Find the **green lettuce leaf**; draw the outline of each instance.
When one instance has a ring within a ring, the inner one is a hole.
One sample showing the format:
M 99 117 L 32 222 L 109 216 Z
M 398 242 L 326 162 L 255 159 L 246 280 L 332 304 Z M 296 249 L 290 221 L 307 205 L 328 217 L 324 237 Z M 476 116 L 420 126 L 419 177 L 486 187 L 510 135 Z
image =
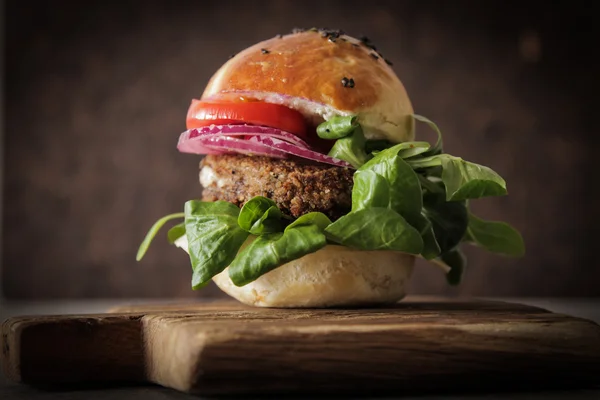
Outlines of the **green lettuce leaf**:
M 433 259 L 439 256 L 441 252 L 441 249 L 434 232 L 432 221 L 423 213 L 421 213 L 418 218 L 416 218 L 413 225 L 419 232 L 422 238 L 423 242 L 423 249 L 420 254 L 427 260 Z
M 325 139 L 339 139 L 347 136 L 351 134 L 358 125 L 356 116 L 336 116 L 327 121 L 322 123 L 317 126 L 317 133 L 320 138 Z
M 358 169 L 358 172 L 367 171 L 371 171 L 383 177 L 389 186 L 390 208 L 403 216 L 410 221 L 412 217 L 417 218 L 421 211 L 422 207 L 422 195 L 421 186 L 417 175 L 407 162 L 398 156 L 399 151 L 406 148 L 406 144 L 403 143 L 382 151 Z
M 458 157 L 442 157 L 442 164 L 443 170 L 442 179 L 446 187 L 447 200 L 452 201 L 457 201 L 469 199 L 474 199 L 491 196 L 501 196 L 507 194 L 506 185 L 504 179 L 491 169 L 487 167 L 468 162 Z
M 388 208 L 390 204 L 390 186 L 387 180 L 382 176 L 371 170 L 359 170 L 353 175 L 354 184 L 352 192 L 352 211 L 356 211 L 372 207 L 379 207 Z
M 422 122 L 428 125 L 432 129 L 436 132 L 437 136 L 437 140 L 435 145 L 424 154 L 424 156 L 430 156 L 442 153 L 443 151 L 443 142 L 441 130 L 439 128 L 434 122 L 423 116 L 415 114 L 413 114 L 413 118 L 417 121 Z
M 170 220 L 184 218 L 184 213 L 175 213 L 163 217 L 156 221 L 147 233 L 145 237 L 139 247 L 136 256 L 136 261 L 140 261 L 144 256 L 154 238 L 160 229 Z
M 262 235 L 262 234 L 279 232 L 283 230 L 283 226 L 281 220 L 282 214 L 274 201 L 265 197 L 260 196 L 256 196 L 245 203 L 240 212 L 238 218 L 238 224 L 240 228 L 254 235 Z
M 356 168 L 358 168 L 368 160 L 368 156 L 365 150 L 366 141 L 361 127 L 358 125 L 350 135 L 341 138 L 336 141 L 328 154 L 329 156 L 343 160 L 349 163 Z
M 297 227 L 309 225 L 316 225 L 322 231 L 329 225 L 331 224 L 331 220 L 324 214 L 319 212 L 311 212 L 301 216 L 294 221 L 286 227 L 286 231 Z
M 441 255 L 439 260 L 450 268 L 450 270 L 446 276 L 447 282 L 451 285 L 457 285 L 461 282 L 466 266 L 466 259 L 463 253 L 459 249 L 455 249 L 451 251 Z
M 494 221 L 486 221 L 477 217 L 471 213 L 468 214 L 468 227 L 463 241 L 477 245 L 491 252 L 497 253 L 513 257 L 522 257 L 525 253 L 525 245 L 521 234 L 507 223 Z
M 431 221 L 436 240 L 440 248 L 440 253 L 444 253 L 453 249 L 458 246 L 464 236 L 467 229 L 468 221 L 468 216 L 465 202 L 450 202 L 446 201 L 444 192 L 436 193 L 427 192 L 423 195 L 424 205 L 423 212 L 427 218 Z
M 423 248 L 423 241 L 419 232 L 413 227 L 399 214 L 392 209 L 376 207 L 358 210 L 340 218 L 325 229 L 326 237 L 332 241 L 353 248 L 365 250 L 392 250 L 415 254 L 419 254 Z
M 192 200 L 185 203 L 185 228 L 188 241 L 188 250 L 193 270 L 192 287 L 196 289 L 207 283 L 211 278 L 224 270 L 234 259 L 238 251 L 249 234 L 238 226 L 239 207 L 225 201 L 207 202 Z
M 169 229 L 169 230 L 167 234 L 168 242 L 173 245 L 175 241 L 186 234 L 185 227 L 185 222 L 176 225 Z
M 432 225 L 427 216 L 422 214 L 423 203 L 421 183 L 418 176 L 412 168 L 402 157 L 402 151 L 417 149 L 427 149 L 429 145 L 421 146 L 416 142 L 405 142 L 380 152 L 355 172 L 355 179 L 352 198 L 353 205 L 352 212 L 359 207 L 363 208 L 370 207 L 388 207 L 400 214 L 407 222 L 419 232 L 422 238 L 422 256 L 427 259 L 435 258 L 441 253 L 435 238 Z
M 410 158 L 427 152 L 430 148 L 430 144 L 426 142 L 405 142 L 398 145 L 399 150 L 397 154 L 400 157 L 404 159 Z
M 406 160 L 412 168 L 418 169 L 442 166 L 443 170 L 441 177 L 446 189 L 446 197 L 448 201 L 458 201 L 470 199 L 474 199 L 491 196 L 499 196 L 507 194 L 506 184 L 503 178 L 490 168 L 466 161 L 459 157 L 451 156 L 447 154 L 441 154 L 433 156 Z
M 238 254 L 229 267 L 229 277 L 236 286 L 243 286 L 255 280 L 264 274 L 288 262 L 302 257 L 307 254 L 312 253 L 324 247 L 328 243 L 322 229 L 331 221 L 322 213 L 309 213 L 299 218 L 287 227 L 284 232 L 267 234 L 258 237 Z
M 412 157 L 428 152 L 430 148 L 430 144 L 427 142 L 415 141 L 410 142 L 404 142 L 400 144 L 401 147 L 397 154 L 404 159 Z M 383 139 L 381 140 L 367 140 L 365 146 L 365 150 L 367 154 L 374 153 L 371 155 L 375 155 L 384 150 L 398 145 L 399 144 L 394 144 L 387 140 Z

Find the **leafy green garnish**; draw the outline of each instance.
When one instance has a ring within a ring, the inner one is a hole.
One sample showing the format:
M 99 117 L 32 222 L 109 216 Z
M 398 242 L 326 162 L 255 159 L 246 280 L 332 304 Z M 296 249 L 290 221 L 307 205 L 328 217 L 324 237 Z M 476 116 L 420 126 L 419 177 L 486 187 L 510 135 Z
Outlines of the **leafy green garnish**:
M 427 152 L 430 148 L 430 144 L 426 142 L 404 142 L 399 145 L 399 150 L 397 155 L 405 159 L 413 157 Z
M 252 243 L 242 250 L 229 267 L 229 277 L 235 285 L 242 286 L 255 280 L 264 274 L 286 263 L 323 248 L 327 243 L 322 227 L 318 224 L 308 222 L 311 218 L 322 219 L 314 215 L 306 220 L 287 227 L 283 233 L 275 233 L 263 235 L 256 238 Z
M 507 194 L 506 185 L 505 181 L 495 172 L 491 169 L 487 167 L 465 161 L 457 157 L 442 157 L 442 164 L 443 170 L 442 179 L 446 187 L 447 200 L 452 201 L 456 201 L 470 199 L 474 199 L 491 196 L 501 196 Z
M 439 255 L 440 250 L 435 238 L 432 225 L 428 218 L 422 214 L 423 203 L 422 194 L 422 189 L 418 175 L 400 155 L 405 151 L 415 149 L 427 149 L 429 145 L 423 146 L 414 146 L 420 142 L 407 142 L 382 151 L 360 168 L 355 174 L 355 189 L 353 189 L 353 212 L 356 204 L 373 204 L 380 207 L 388 206 L 399 214 L 413 227 L 421 234 L 423 243 L 422 254 L 425 259 L 432 259 Z M 365 179 L 360 175 L 368 172 L 369 185 L 360 181 Z M 366 188 L 370 189 L 371 193 L 367 192 Z M 359 180 L 357 185 L 357 175 Z
M 443 142 L 441 130 L 439 128 L 434 122 L 423 116 L 415 114 L 413 114 L 413 118 L 418 121 L 425 123 L 432 129 L 436 132 L 437 136 L 437 140 L 435 145 L 424 154 L 424 156 L 430 156 L 442 153 L 443 151 Z
M 522 257 L 525 253 L 525 247 L 523 239 L 520 233 L 508 224 L 503 222 L 490 221 L 486 221 L 477 217 L 471 213 L 468 214 L 468 226 L 464 240 L 465 242 L 469 242 L 477 245 L 491 252 L 497 253 L 514 257 Z
M 233 260 L 249 234 L 238 226 L 239 208 L 233 204 L 224 201 L 206 202 L 192 200 L 185 203 L 185 224 L 189 255 L 193 270 L 192 286 L 195 290 L 208 282 L 211 278 L 224 270 Z
M 444 193 L 434 193 L 428 192 L 423 195 L 424 205 L 423 212 L 432 223 L 434 233 L 436 240 L 439 245 L 441 254 L 453 249 L 461 242 L 467 229 L 468 222 L 467 209 L 464 202 L 446 202 Z
M 462 252 L 457 249 L 452 250 L 452 251 L 445 253 L 440 256 L 440 261 L 447 265 L 450 269 L 446 276 L 447 282 L 452 285 L 458 285 L 460 282 L 464 273 L 466 266 L 466 259 Z
M 175 219 L 179 219 L 184 217 L 184 213 L 175 213 L 163 217 L 156 221 L 147 233 L 145 237 L 139 247 L 136 256 L 136 261 L 140 261 L 144 256 L 148 249 L 152 241 L 160 229 L 169 221 Z
M 387 180 L 381 175 L 371 170 L 359 170 L 353 175 L 354 184 L 352 192 L 352 211 L 356 211 L 372 207 L 379 207 L 388 208 L 390 204 L 390 186 Z
M 325 139 L 339 139 L 347 136 L 354 131 L 354 130 L 358 125 L 356 121 L 356 116 L 335 116 L 329 120 L 322 123 L 317 126 L 317 133 L 320 138 Z
M 420 254 L 427 260 L 433 259 L 440 255 L 441 249 L 438 243 L 433 229 L 433 225 L 429 218 L 422 213 L 418 217 L 413 220 L 414 226 L 420 233 L 423 241 L 423 249 Z
M 423 248 L 423 241 L 419 232 L 413 227 L 399 214 L 392 209 L 376 207 L 358 210 L 342 217 L 324 229 L 328 239 L 336 243 L 362 250 L 389 250 L 400 251 L 413 254 L 419 254 Z
M 365 150 L 365 145 L 366 141 L 361 127 L 357 126 L 350 135 L 341 138 L 336 141 L 328 154 L 329 156 L 343 160 L 349 163 L 356 168 L 360 167 L 362 165 L 368 160 L 368 156 Z
M 301 216 L 294 221 L 286 227 L 286 230 L 302 226 L 312 225 L 316 225 L 322 231 L 329 225 L 331 224 L 331 220 L 324 214 L 319 212 L 311 212 Z
M 262 196 L 256 196 L 244 204 L 238 217 L 238 223 L 239 227 L 254 235 L 259 235 L 269 233 L 280 232 L 283 228 L 281 220 L 282 214 L 274 201 Z
M 174 226 L 170 229 L 169 230 L 167 234 L 168 242 L 173 245 L 175 241 L 186 234 L 185 227 L 185 222 L 180 223 Z
M 449 201 L 457 201 L 469 199 L 474 199 L 491 196 L 499 196 L 507 194 L 506 185 L 505 181 L 494 171 L 490 168 L 466 161 L 459 157 L 451 156 L 447 154 L 441 154 L 433 156 L 406 160 L 412 167 L 418 169 L 440 166 L 443 168 L 441 178 L 446 188 L 446 199 Z
M 407 147 L 403 143 L 382 151 L 357 170 L 358 172 L 365 171 L 372 171 L 383 177 L 389 186 L 390 208 L 397 212 L 409 220 L 421 212 L 422 204 L 422 195 L 421 188 L 418 177 L 411 167 L 402 158 L 398 156 L 399 151 Z

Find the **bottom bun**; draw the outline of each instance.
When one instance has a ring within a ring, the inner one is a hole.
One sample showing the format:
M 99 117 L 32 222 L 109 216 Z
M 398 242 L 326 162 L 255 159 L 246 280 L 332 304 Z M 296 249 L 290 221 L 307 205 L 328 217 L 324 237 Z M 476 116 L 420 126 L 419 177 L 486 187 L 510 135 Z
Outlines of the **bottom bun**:
M 282 308 L 309 308 L 343 306 L 360 306 L 388 304 L 398 302 L 406 295 L 406 286 L 411 276 L 415 260 L 414 256 L 408 254 L 390 251 L 360 251 L 337 245 L 328 245 L 322 249 L 285 264 L 263 275 L 251 283 L 238 287 L 230 280 L 227 268 L 212 279 L 222 291 L 243 303 L 254 306 Z M 187 241 L 184 237 L 174 243 L 187 251 Z
M 229 278 L 227 269 L 213 278 L 218 287 L 231 296 L 245 304 L 263 307 L 297 308 L 304 307 L 361 306 L 395 303 L 405 296 L 405 286 L 411 275 L 414 263 L 414 257 L 407 254 L 388 251 L 359 251 L 340 246 L 329 245 L 318 251 L 283 265 L 267 273 L 251 283 L 238 287 Z

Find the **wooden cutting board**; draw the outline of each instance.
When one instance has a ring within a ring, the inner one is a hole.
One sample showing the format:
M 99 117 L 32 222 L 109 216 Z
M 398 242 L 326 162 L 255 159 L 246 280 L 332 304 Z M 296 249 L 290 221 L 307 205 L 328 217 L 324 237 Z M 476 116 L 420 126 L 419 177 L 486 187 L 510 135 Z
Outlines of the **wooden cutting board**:
M 517 304 L 476 301 L 409 300 L 391 307 L 370 309 L 314 309 L 296 310 L 252 308 L 233 302 L 196 303 L 189 304 L 121 307 L 106 314 L 92 315 L 18 317 L 7 320 L 2 326 L 2 363 L 5 374 L 13 380 L 35 385 L 74 383 L 154 383 L 184 391 L 206 395 L 276 393 L 317 393 L 354 394 L 489 391 L 560 387 L 588 387 L 600 384 L 600 327 L 592 322 Z

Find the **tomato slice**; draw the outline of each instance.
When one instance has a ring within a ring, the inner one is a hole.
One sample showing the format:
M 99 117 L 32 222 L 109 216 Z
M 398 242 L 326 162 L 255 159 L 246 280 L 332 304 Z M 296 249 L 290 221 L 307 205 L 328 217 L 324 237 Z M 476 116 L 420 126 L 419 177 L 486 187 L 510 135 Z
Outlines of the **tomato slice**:
M 214 124 L 220 125 L 245 123 L 266 126 L 275 128 L 292 133 L 302 138 L 306 138 L 307 127 L 303 115 L 297 111 L 281 105 L 261 102 L 246 102 L 202 101 L 193 99 L 187 114 L 187 129 L 191 129 Z

